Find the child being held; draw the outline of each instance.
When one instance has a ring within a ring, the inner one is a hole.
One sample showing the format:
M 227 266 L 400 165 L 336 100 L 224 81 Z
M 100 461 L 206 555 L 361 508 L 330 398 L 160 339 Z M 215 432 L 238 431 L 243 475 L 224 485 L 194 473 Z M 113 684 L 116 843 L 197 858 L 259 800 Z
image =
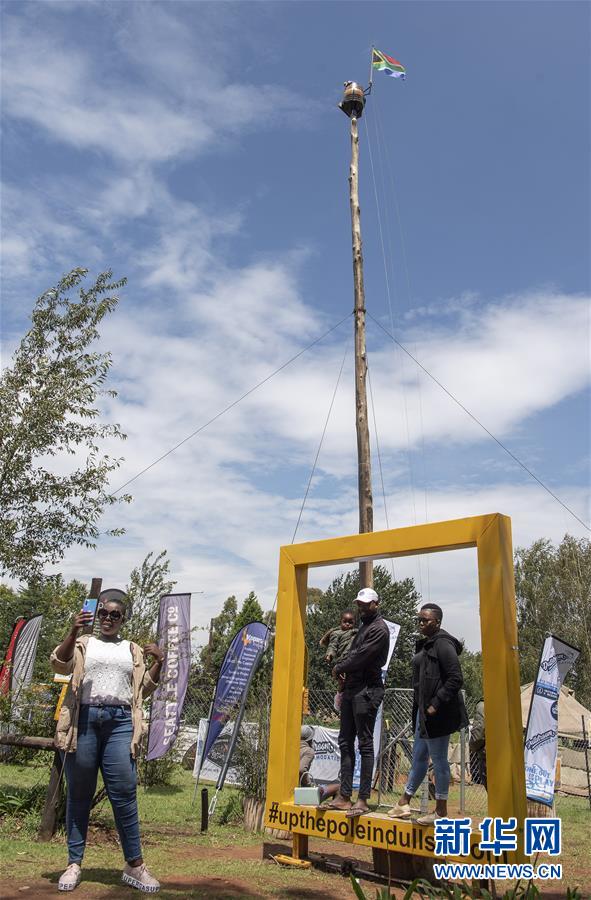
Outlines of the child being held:
M 348 653 L 354 638 L 358 630 L 355 626 L 355 618 L 353 613 L 345 610 L 342 614 L 339 627 L 332 629 L 326 633 L 320 641 L 321 646 L 327 646 L 327 650 L 325 658 L 326 662 L 333 665 L 345 657 Z

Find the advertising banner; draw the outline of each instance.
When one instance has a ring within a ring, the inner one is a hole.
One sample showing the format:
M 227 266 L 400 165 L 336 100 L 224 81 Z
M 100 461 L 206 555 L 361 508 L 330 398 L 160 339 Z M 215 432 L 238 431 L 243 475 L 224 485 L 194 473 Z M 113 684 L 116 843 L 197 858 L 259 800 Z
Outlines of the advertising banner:
M 309 772 L 314 781 L 319 784 L 326 784 L 335 782 L 339 780 L 340 760 L 340 751 L 338 743 L 338 729 L 325 728 L 316 724 L 313 728 L 312 746 L 315 753 Z
M 0 672 L 0 694 L 7 695 L 10 691 L 11 675 L 14 651 L 17 638 L 20 632 L 24 627 L 27 620 L 23 617 L 19 617 L 16 621 L 5 653 L 3 663 Z
M 260 622 L 253 622 L 240 629 L 233 639 L 224 658 L 217 682 L 210 714 L 208 731 L 196 770 L 198 779 L 200 768 L 210 754 L 214 745 L 231 716 L 236 711 L 237 727 L 232 739 L 229 743 L 225 763 L 221 768 L 220 780 L 223 784 L 224 769 L 227 765 L 237 736 L 247 694 L 254 673 L 261 657 L 266 648 L 269 632 L 268 627 Z
M 524 752 L 525 759 L 526 793 L 528 799 L 551 806 L 554 798 L 558 735 L 558 704 L 560 689 L 566 675 L 577 659 L 580 651 L 550 633 L 544 643 L 537 677 L 533 689 L 526 733 Z
M 208 757 L 204 760 L 200 775 L 201 780 L 217 782 L 219 778 L 230 747 L 235 726 L 235 722 L 228 722 L 221 731 L 215 744 L 212 748 Z M 200 763 L 208 727 L 208 719 L 201 718 L 199 722 L 195 760 L 193 772 L 194 778 L 199 775 Z M 240 786 L 239 776 L 236 769 L 231 766 L 227 769 L 225 784 Z M 256 724 L 248 722 L 243 722 L 241 728 L 243 733 L 256 734 Z
M 43 616 L 38 615 L 28 619 L 20 618 L 16 621 L 0 674 L 0 693 L 11 693 L 13 705 L 17 703 L 21 691 L 31 683 L 38 642 Z
M 191 594 L 169 594 L 162 597 L 160 601 L 159 626 L 159 645 L 166 653 L 159 684 L 153 696 L 146 760 L 154 760 L 163 756 L 174 743 L 178 730 L 188 683 L 191 657 L 190 612 L 190 604 Z
M 382 669 L 382 679 L 385 684 L 388 669 L 393 655 L 400 631 L 400 625 L 389 620 L 384 619 L 385 622 L 389 629 L 390 639 L 388 654 L 386 662 Z M 380 752 L 383 715 L 383 703 L 379 708 L 377 713 L 373 736 L 374 740 L 374 774 Z M 353 785 L 356 789 L 359 785 L 361 760 L 358 752 L 356 749 L 356 759 L 353 780 Z

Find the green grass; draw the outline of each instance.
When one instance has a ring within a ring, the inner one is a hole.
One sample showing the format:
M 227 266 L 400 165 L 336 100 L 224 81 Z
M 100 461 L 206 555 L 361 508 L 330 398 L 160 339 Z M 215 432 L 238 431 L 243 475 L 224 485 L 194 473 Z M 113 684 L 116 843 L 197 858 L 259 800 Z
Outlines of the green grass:
M 219 794 L 216 812 L 205 835 L 200 833 L 200 787 L 193 807 L 194 782 L 191 772 L 175 769 L 172 786 L 137 789 L 145 858 L 152 871 L 168 885 L 159 894 L 161 898 L 233 897 L 258 897 L 264 896 L 305 897 L 309 890 L 316 897 L 348 896 L 348 890 L 341 895 L 342 880 L 315 870 L 301 871 L 281 868 L 258 856 L 263 836 L 245 831 L 237 821 L 221 826 L 219 819 L 236 790 L 228 787 Z M 38 811 L 0 818 L 0 878 L 10 877 L 16 885 L 55 882 L 66 864 L 65 835 L 59 832 L 50 843 L 39 843 L 36 836 L 39 819 Z M 84 888 L 88 896 L 121 897 L 120 875 L 123 862 L 116 840 L 116 833 L 110 804 L 105 801 L 93 810 L 84 868 Z M 18 792 L 47 782 L 49 757 L 44 765 L 15 766 L 0 763 L 0 789 L 9 788 Z M 193 886 L 197 880 L 212 879 L 211 884 Z M 214 787 L 209 785 L 209 800 L 213 797 Z M 176 883 L 175 879 L 187 879 L 187 883 Z M 291 852 L 287 843 L 284 852 Z

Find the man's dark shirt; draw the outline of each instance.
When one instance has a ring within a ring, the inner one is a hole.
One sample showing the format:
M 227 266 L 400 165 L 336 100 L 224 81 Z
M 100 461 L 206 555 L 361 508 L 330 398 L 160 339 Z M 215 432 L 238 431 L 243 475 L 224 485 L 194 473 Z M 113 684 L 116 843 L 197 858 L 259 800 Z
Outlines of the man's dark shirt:
M 380 613 L 377 611 L 368 618 L 363 619 L 358 632 L 351 646 L 349 654 L 335 666 L 335 673 L 340 674 L 346 674 L 345 687 L 345 694 L 356 692 L 366 687 L 383 687 L 381 671 L 386 662 L 389 648 L 389 630 Z

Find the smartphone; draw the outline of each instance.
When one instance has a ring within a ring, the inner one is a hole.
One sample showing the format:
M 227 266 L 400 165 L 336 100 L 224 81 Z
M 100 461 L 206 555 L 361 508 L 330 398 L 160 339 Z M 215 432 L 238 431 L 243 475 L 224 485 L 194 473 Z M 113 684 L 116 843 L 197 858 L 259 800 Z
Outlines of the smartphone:
M 98 598 L 87 598 L 84 602 L 82 610 L 83 612 L 92 613 L 92 620 L 90 624 L 83 629 L 83 633 L 90 633 L 93 631 L 96 615 L 98 602 Z

